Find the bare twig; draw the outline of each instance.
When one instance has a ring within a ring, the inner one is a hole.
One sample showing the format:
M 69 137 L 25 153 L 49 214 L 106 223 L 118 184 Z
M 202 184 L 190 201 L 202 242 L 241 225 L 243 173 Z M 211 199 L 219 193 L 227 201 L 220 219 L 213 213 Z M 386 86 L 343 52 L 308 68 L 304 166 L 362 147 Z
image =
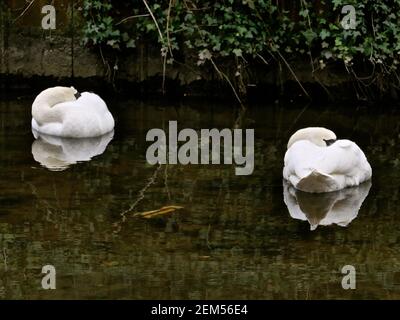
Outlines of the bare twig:
M 302 90 L 306 95 L 306 96 L 310 98 L 310 96 L 301 83 L 297 77 L 295 73 L 288 62 L 287 61 L 279 51 L 278 50 L 276 51 L 279 56 L 286 65 L 293 76 L 301 88 Z
M 117 23 L 114 25 L 119 25 L 129 20 L 141 17 L 150 17 L 150 14 L 141 14 L 139 15 L 135 15 L 127 17 L 121 20 Z
M 311 52 L 311 48 L 309 44 L 309 49 L 308 53 L 310 57 L 311 66 L 312 68 L 312 72 L 313 74 L 315 70 L 314 67 L 314 60 Z M 309 29 L 311 32 L 314 32 L 311 25 L 311 20 L 307 10 L 307 18 Z M 305 0 L 302 0 L 301 3 L 302 8 L 303 6 L 307 9 L 307 4 Z
M 170 0 L 167 14 L 166 31 L 167 39 L 167 43 L 171 57 L 172 58 L 173 58 L 172 47 L 171 48 L 170 37 L 169 30 L 170 18 L 172 3 L 173 0 Z
M 215 69 L 221 77 L 225 79 L 228 83 L 232 89 L 234 94 L 240 105 L 244 108 L 244 106 L 240 98 L 235 89 L 228 76 L 223 72 L 219 69 L 212 58 L 210 58 L 210 60 Z
M 164 38 L 158 23 L 155 17 L 148 4 L 146 0 L 143 0 L 143 2 L 145 5 L 154 22 L 159 34 L 161 41 L 164 42 Z
M 153 174 L 147 182 L 145 186 L 141 189 L 137 198 L 135 202 L 132 204 L 130 206 L 127 210 L 125 210 L 120 214 L 123 220 L 127 219 L 126 218 L 126 214 L 133 211 L 140 202 L 144 199 L 145 193 L 149 187 L 153 185 L 156 180 L 158 173 L 161 168 L 161 165 L 159 165 L 156 169 Z
M 269 64 L 264 57 L 257 53 L 256 55 L 267 65 L 269 65 Z
M 164 38 L 162 32 L 156 19 L 148 4 L 146 0 L 142 0 L 145 5 L 148 11 L 151 16 L 158 31 L 159 35 L 162 45 L 164 45 Z M 165 53 L 163 53 L 163 72 L 162 89 L 164 94 L 165 92 L 165 87 L 166 69 L 166 64 L 167 54 Z
M 15 23 L 18 20 L 26 13 L 33 4 L 35 1 L 36 0 L 31 0 L 29 4 L 28 5 L 19 16 L 15 19 L 14 20 L 13 22 Z
M 121 229 L 122 228 L 122 224 L 126 221 L 126 217 L 128 213 L 131 213 L 144 198 L 145 197 L 145 193 L 149 187 L 151 187 L 155 182 L 157 178 L 158 173 L 162 166 L 158 164 L 158 166 L 153 173 L 153 174 L 149 179 L 146 184 L 139 192 L 138 196 L 135 201 L 135 202 L 130 205 L 129 208 L 120 213 L 121 220 L 120 220 L 112 225 L 117 229 L 113 233 L 118 233 Z
M 171 196 L 168 184 L 168 166 L 169 168 L 168 162 L 165 166 L 164 177 L 164 181 L 165 189 L 167 193 L 169 201 L 170 199 L 171 201 Z

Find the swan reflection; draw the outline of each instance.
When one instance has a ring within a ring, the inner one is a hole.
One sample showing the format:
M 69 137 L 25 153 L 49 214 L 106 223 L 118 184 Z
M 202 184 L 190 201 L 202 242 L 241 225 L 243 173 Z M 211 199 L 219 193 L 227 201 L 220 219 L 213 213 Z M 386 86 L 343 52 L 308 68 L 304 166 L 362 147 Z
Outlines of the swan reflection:
M 113 131 L 99 137 L 74 139 L 75 138 L 64 138 L 47 135 L 31 130 L 36 140 L 32 143 L 32 154 L 35 160 L 48 169 L 54 171 L 61 171 L 66 169 L 70 166 L 79 162 L 89 161 L 94 157 L 103 153 L 111 140 L 113 139 Z
M 368 181 L 356 187 L 343 189 L 338 191 L 326 193 L 309 193 L 300 191 L 296 189 L 291 185 L 284 181 L 284 201 L 292 218 L 310 222 L 310 230 L 315 230 L 320 225 L 325 226 L 335 224 L 344 227 L 357 217 L 358 212 L 367 196 L 371 187 L 371 182 Z

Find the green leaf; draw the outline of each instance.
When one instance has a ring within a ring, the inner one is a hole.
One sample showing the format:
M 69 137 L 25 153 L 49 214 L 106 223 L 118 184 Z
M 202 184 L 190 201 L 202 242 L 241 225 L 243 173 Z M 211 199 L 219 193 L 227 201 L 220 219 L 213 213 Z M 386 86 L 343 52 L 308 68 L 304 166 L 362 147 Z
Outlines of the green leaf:
M 135 41 L 136 40 L 132 39 L 130 40 L 126 43 L 126 47 L 129 48 L 135 48 L 136 46 Z
M 234 56 L 241 57 L 242 55 L 242 50 L 238 48 L 234 49 L 231 51 L 236 55 Z
M 328 37 L 330 36 L 330 32 L 328 30 L 324 29 L 323 30 L 322 29 L 320 33 L 320 37 L 323 41 L 324 40 Z

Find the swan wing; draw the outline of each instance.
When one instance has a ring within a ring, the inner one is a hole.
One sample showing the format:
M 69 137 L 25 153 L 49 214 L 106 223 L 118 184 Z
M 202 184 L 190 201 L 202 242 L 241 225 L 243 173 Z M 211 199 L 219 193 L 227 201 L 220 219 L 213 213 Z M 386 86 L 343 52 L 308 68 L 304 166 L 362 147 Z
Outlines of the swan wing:
M 63 127 L 62 123 L 58 122 L 54 122 L 44 123 L 43 125 L 39 125 L 36 120 L 33 117 L 31 122 L 33 134 L 34 134 L 35 138 L 37 138 L 36 136 L 38 132 L 45 134 L 57 136 L 62 134 Z
M 298 189 L 309 192 L 328 192 L 338 190 L 350 186 L 355 186 L 369 179 L 372 174 L 371 168 L 362 150 L 353 142 L 349 140 L 340 140 L 328 147 L 320 147 L 308 141 L 304 140 L 294 143 L 287 151 L 285 157 L 285 165 L 283 173 L 285 179 L 289 181 Z
M 75 138 L 92 137 L 100 136 L 113 130 L 114 128 L 114 119 L 103 100 L 97 95 L 93 93 L 84 92 L 78 100 L 56 104 L 53 109 L 61 114 L 62 121 L 61 132 L 54 133 L 47 131 L 38 130 L 46 134 L 51 134 L 59 136 Z

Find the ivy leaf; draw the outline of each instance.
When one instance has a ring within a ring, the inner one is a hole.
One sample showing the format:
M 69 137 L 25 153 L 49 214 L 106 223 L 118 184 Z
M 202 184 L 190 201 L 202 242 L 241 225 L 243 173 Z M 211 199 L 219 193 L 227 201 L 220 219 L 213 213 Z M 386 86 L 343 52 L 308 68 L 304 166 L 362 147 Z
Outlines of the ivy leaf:
M 307 31 L 303 31 L 302 33 L 306 40 L 308 44 L 312 44 L 311 43 L 317 36 L 317 35 L 314 31 L 310 30 L 305 30 Z
M 320 33 L 320 38 L 323 40 L 330 36 L 330 32 L 328 30 L 324 29 L 322 29 Z
M 122 35 L 122 39 L 124 42 L 128 42 L 130 38 L 127 32 L 124 32 Z
M 130 40 L 126 43 L 126 47 L 129 48 L 135 48 L 136 46 L 135 41 L 136 40 L 132 39 Z
M 333 55 L 331 51 L 325 51 L 324 50 L 323 55 L 327 60 L 333 57 Z
M 303 17 L 307 17 L 309 13 L 308 9 L 303 9 L 305 10 L 300 10 L 299 15 Z
M 234 56 L 241 57 L 242 55 L 242 50 L 238 48 L 234 49 L 231 51 L 236 55 Z

